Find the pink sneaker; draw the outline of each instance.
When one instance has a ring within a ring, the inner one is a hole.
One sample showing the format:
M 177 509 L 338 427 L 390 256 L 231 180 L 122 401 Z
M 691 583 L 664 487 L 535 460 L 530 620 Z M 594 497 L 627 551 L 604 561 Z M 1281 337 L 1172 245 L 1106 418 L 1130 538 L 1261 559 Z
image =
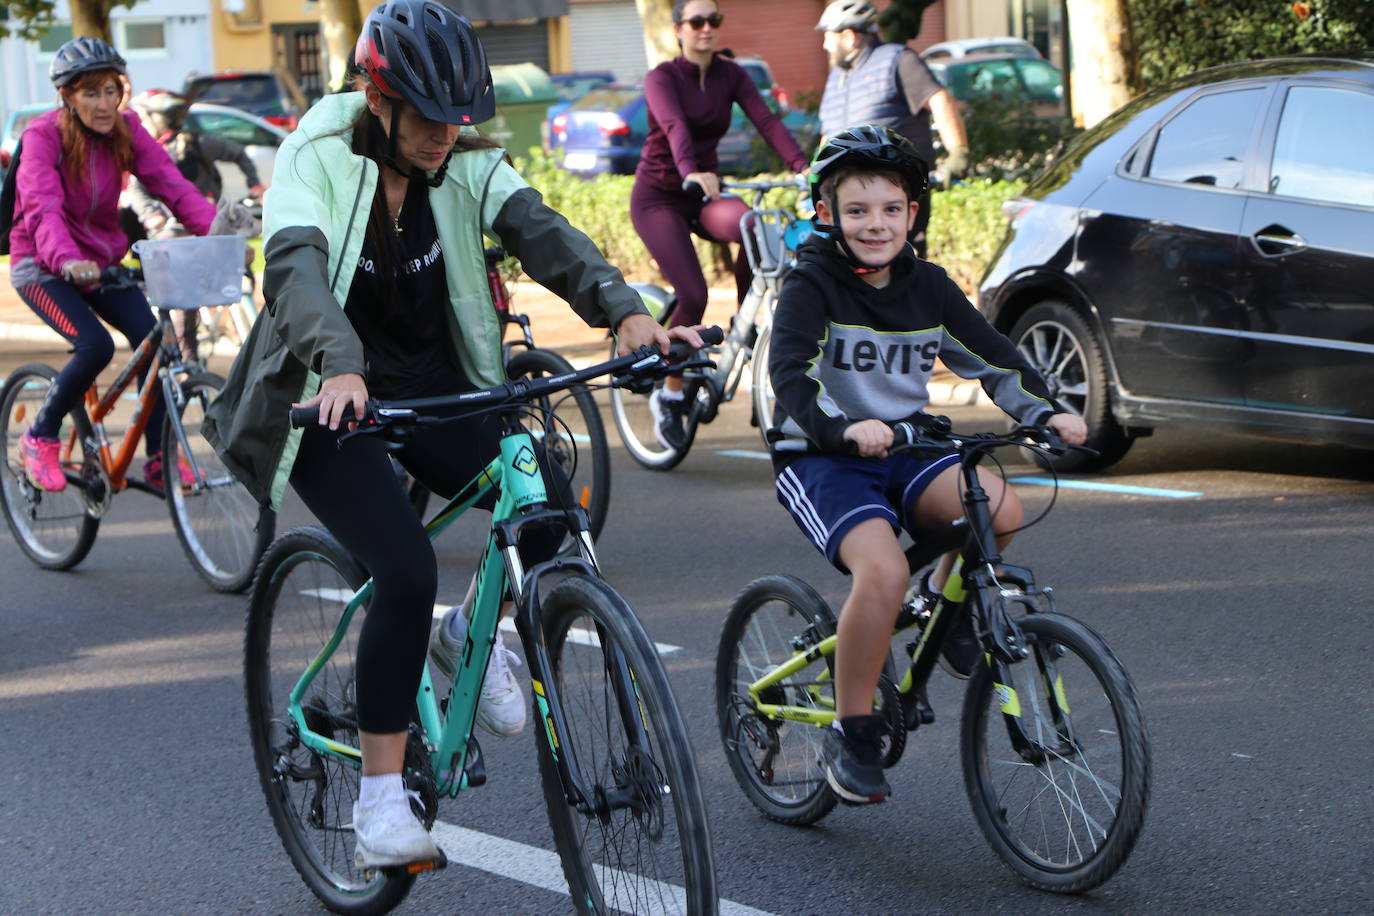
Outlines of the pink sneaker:
M 145 483 L 157 489 L 163 489 L 163 453 L 159 452 L 144 462 L 144 475 Z M 181 487 L 187 489 L 193 486 L 196 482 L 195 476 L 186 460 L 179 456 L 178 461 L 178 474 Z
M 35 437 L 30 429 L 21 437 L 20 446 L 26 472 L 33 484 L 44 491 L 55 492 L 64 490 L 67 485 L 67 480 L 59 459 L 60 443 L 56 438 Z

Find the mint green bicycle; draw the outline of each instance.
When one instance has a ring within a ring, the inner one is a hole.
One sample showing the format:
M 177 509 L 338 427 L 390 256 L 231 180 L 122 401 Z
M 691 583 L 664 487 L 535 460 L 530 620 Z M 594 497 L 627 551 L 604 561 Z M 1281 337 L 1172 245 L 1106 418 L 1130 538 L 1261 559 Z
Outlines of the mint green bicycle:
M 490 534 L 479 568 L 465 649 L 447 696 L 441 701 L 428 665 L 422 676 L 407 746 L 404 779 L 421 821 L 432 827 L 440 801 L 487 780 L 474 728 L 476 708 L 507 590 L 516 603 L 515 621 L 531 674 L 539 770 L 548 814 L 574 906 L 579 913 L 717 913 L 718 905 L 713 850 L 690 740 L 656 650 L 633 611 L 600 574 L 584 509 L 552 505 L 543 483 L 535 440 L 523 425 L 550 396 L 602 375 L 616 376 L 613 385 L 645 386 L 670 369 L 692 364 L 647 349 L 564 375 L 512 381 L 488 390 L 412 401 L 372 402 L 354 434 L 400 435 L 406 426 L 445 422 L 434 411 L 454 407 L 491 413 L 502 425 L 501 454 L 435 515 L 426 528 L 433 539 L 489 492 L 497 494 Z M 355 707 L 354 651 L 373 588 L 356 561 L 321 528 L 299 528 L 271 545 L 259 567 L 248 617 L 245 666 L 248 716 L 257 769 L 274 825 L 295 867 L 315 895 L 335 913 L 386 913 L 405 897 L 418 873 L 444 866 L 444 859 L 399 869 L 365 870 L 355 864 L 351 812 L 361 773 Z M 524 568 L 516 547 L 523 528 L 561 525 L 574 536 L 578 553 Z M 304 409 L 292 411 L 297 425 L 314 420 Z M 553 411 L 537 418 L 546 425 L 558 422 Z

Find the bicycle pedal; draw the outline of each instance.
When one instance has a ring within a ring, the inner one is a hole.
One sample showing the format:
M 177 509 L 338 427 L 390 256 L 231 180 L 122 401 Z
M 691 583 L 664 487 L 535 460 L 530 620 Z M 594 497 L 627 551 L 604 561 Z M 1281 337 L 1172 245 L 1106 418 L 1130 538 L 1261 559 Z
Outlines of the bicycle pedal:
M 445 853 L 440 847 L 437 858 L 409 863 L 401 866 L 385 867 L 379 870 L 385 875 L 392 876 L 412 876 L 445 869 L 449 863 Z
M 908 731 L 913 731 L 922 725 L 932 724 L 936 718 L 933 708 L 929 703 L 924 690 L 916 692 L 911 698 L 904 698 L 903 710 L 905 725 Z

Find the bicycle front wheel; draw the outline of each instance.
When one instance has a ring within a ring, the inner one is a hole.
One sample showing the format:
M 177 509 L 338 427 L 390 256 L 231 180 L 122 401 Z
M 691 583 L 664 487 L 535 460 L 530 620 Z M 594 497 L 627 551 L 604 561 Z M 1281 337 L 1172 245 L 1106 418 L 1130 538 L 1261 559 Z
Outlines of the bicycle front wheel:
M 703 798 L 687 732 L 655 648 L 626 602 L 601 580 L 575 574 L 554 586 L 542 600 L 546 642 L 567 734 L 554 737 L 539 728 L 537 741 L 541 778 L 555 840 L 574 903 L 579 913 L 667 913 L 716 914 L 718 907 L 715 869 Z M 594 810 L 580 810 L 567 799 L 554 753 L 575 761 Z M 547 721 L 536 700 L 535 714 L 540 721 Z
M 200 432 L 207 408 L 223 386 L 223 379 L 211 373 L 196 373 L 181 383 L 182 403 L 167 410 L 163 436 L 164 480 L 177 481 L 181 465 L 195 469 L 195 483 L 165 488 L 170 516 L 180 542 L 195 571 L 218 592 L 241 592 L 250 584 L 256 567 L 274 534 L 275 512 L 261 506 L 227 468 Z M 190 455 L 184 454 L 178 426 L 190 447 Z
M 760 332 L 753 351 L 752 364 L 751 396 L 754 419 L 762 437 L 765 449 L 771 448 L 769 434 L 773 426 L 775 396 L 771 382 L 768 364 L 771 347 L 771 325 Z
M 716 701 L 719 731 L 732 773 L 750 801 L 766 816 L 782 823 L 797 825 L 814 823 L 834 809 L 838 799 L 829 787 L 820 762 L 822 727 L 761 715 L 749 694 L 748 687 L 798 652 L 797 640 L 809 648 L 834 631 L 836 618 L 825 600 L 803 581 L 787 575 L 771 575 L 753 581 L 739 594 L 728 614 L 721 634 L 716 665 Z M 761 701 L 835 711 L 834 686 L 827 659 L 817 656 L 804 668 L 783 681 L 764 690 Z
M 408 892 L 414 877 L 378 871 L 366 872 L 355 863 L 351 806 L 358 796 L 360 769 L 359 761 L 313 751 L 303 743 L 287 709 L 291 691 L 334 634 L 344 606 L 367 577 L 344 549 L 322 528 L 301 528 L 287 533 L 268 549 L 253 589 L 245 639 L 245 687 L 249 728 L 258 775 L 276 831 L 293 864 L 311 891 L 333 912 L 377 915 L 391 910 Z M 355 652 L 366 609 L 358 610 L 336 649 L 321 662 L 302 704 L 310 728 L 346 746 L 357 748 Z
M 963 712 L 962 755 L 966 790 L 981 829 L 998 855 L 1032 886 L 1061 893 L 1085 892 L 1109 879 L 1128 857 L 1142 828 L 1150 790 L 1150 752 L 1145 724 L 1130 678 L 1102 639 L 1084 624 L 1062 615 L 1036 615 L 1017 620 L 1031 651 L 1030 657 L 1006 667 L 1011 683 L 999 685 L 993 667 L 980 665 L 968 685 Z
M 63 447 L 62 463 L 69 484 L 64 490 L 53 492 L 38 489 L 27 477 L 19 441 L 27 432 L 56 381 L 57 371 L 43 364 L 27 364 L 15 370 L 5 382 L 0 399 L 0 439 L 4 444 L 4 466 L 0 473 L 0 497 L 10 529 L 23 552 L 40 567 L 59 571 L 73 568 L 89 553 L 98 531 L 99 517 L 110 496 L 108 481 L 102 470 L 98 454 L 94 451 L 92 429 L 83 407 L 79 404 L 63 419 L 57 435 Z
M 687 455 L 695 432 L 694 424 L 687 420 L 687 444 L 680 450 L 662 444 L 657 437 L 656 422 L 650 407 L 650 398 L 663 387 L 663 379 L 656 379 L 652 391 L 641 394 L 617 387 L 609 389 L 613 420 L 627 451 L 636 462 L 650 470 L 669 470 L 677 466 Z M 615 357 L 615 342 L 611 348 L 611 356 Z
M 607 515 L 610 497 L 611 475 L 609 446 L 600 412 L 592 393 L 585 385 L 579 385 L 553 396 L 539 399 L 535 405 L 539 409 L 541 425 L 535 433 L 543 444 L 547 454 L 569 477 L 573 496 L 586 511 L 592 539 L 599 537 Z M 538 349 L 526 349 L 513 355 L 506 366 L 508 378 L 537 378 L 561 375 L 575 371 L 566 359 L 554 351 Z M 566 404 L 565 396 L 570 396 L 575 410 L 562 409 L 550 423 L 551 412 L 558 403 Z

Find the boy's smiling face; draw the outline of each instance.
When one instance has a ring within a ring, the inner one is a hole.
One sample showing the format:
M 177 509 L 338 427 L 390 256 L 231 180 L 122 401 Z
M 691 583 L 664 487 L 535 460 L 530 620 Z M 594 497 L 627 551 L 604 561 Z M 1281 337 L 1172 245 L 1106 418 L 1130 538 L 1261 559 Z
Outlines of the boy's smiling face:
M 904 186 L 883 175 L 859 173 L 842 178 L 835 190 L 835 199 L 839 214 L 831 214 L 828 199 L 819 200 L 817 211 L 821 221 L 839 227 L 856 258 L 864 264 L 873 267 L 882 267 L 895 259 L 907 242 L 907 236 L 915 221 L 920 204 L 910 200 Z M 864 278 L 879 285 L 886 281 L 887 269 L 874 274 L 864 274 Z

